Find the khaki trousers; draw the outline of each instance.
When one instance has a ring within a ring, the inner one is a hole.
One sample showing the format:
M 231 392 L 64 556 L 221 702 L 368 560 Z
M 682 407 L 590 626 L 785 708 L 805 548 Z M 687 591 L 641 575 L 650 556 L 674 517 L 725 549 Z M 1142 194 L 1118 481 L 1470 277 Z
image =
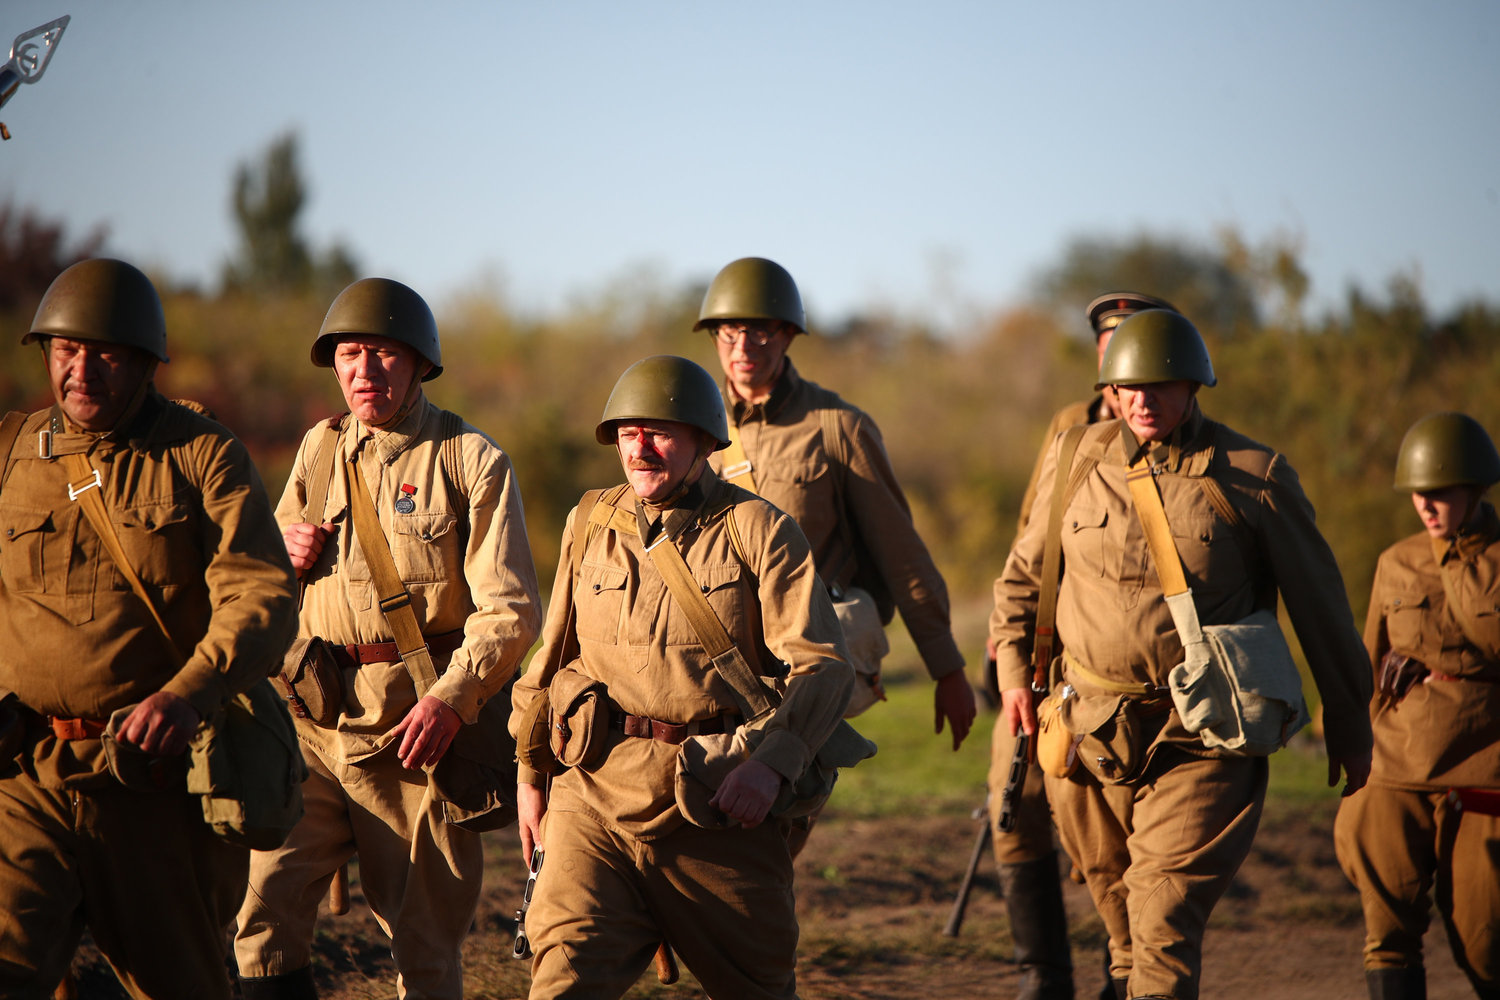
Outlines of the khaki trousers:
M 998 865 L 1020 864 L 1053 856 L 1055 850 L 1052 828 L 1052 818 L 1046 794 L 1043 774 L 1039 766 L 1033 762 L 1028 768 L 1026 777 L 1014 804 L 1016 827 L 1011 833 L 1003 833 L 998 827 L 1001 811 L 1003 793 L 1014 757 L 1015 738 L 1009 734 L 1002 715 L 992 730 L 988 804 L 994 856 Z
M 1369 785 L 1341 803 L 1334 830 L 1336 851 L 1343 871 L 1360 893 L 1366 928 L 1364 960 L 1365 968 L 1423 967 L 1422 938 L 1428 927 L 1434 898 L 1447 930 L 1453 956 L 1483 998 L 1500 996 L 1500 817 L 1458 812 L 1448 803 L 1446 792 L 1402 790 L 1378 785 Z
M 1264 802 L 1268 773 L 1267 758 L 1208 759 L 1162 746 L 1144 776 L 1130 785 L 1103 785 L 1081 765 L 1069 779 L 1046 778 L 1046 784 L 1063 847 L 1083 875 L 1110 937 L 1111 978 L 1129 980 L 1129 995 L 1198 1000 L 1203 936 L 1210 914 L 1250 850 Z
M 313 934 L 318 908 L 337 869 L 358 854 L 360 886 L 380 926 L 391 939 L 399 997 L 459 998 L 463 988 L 460 945 L 471 925 L 481 889 L 483 862 L 480 836 L 445 824 L 441 804 L 431 798 L 424 772 L 403 769 L 392 745 L 356 764 L 335 765 L 303 743 L 310 774 L 303 787 L 305 814 L 281 849 L 251 852 L 249 888 L 238 916 L 235 950 L 241 976 L 254 977 L 290 973 L 311 965 Z
M 0 780 L 0 997 L 49 997 L 67 969 L 85 927 L 131 996 L 139 998 L 228 998 L 231 990 L 226 965 L 225 931 L 244 892 L 249 850 L 222 841 L 204 824 L 199 798 L 181 791 L 141 792 L 113 784 L 83 792 L 43 788 L 21 773 Z
M 772 821 L 751 829 L 706 830 L 687 824 L 660 839 L 641 840 L 610 830 L 584 813 L 548 811 L 543 824 L 544 860 L 526 922 L 534 948 L 531 999 L 621 997 L 645 971 L 664 936 L 710 997 L 720 1000 L 783 1000 L 795 997 L 795 953 L 798 936 L 792 885 L 792 864 L 781 827 Z

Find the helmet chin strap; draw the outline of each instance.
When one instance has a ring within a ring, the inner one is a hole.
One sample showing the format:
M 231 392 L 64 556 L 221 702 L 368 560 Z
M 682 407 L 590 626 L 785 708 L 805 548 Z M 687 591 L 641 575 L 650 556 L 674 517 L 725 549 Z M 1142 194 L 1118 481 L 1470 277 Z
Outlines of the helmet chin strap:
M 699 451 L 695 456 L 694 461 L 675 488 L 666 496 L 658 500 L 641 500 L 642 504 L 653 509 L 664 509 L 671 506 L 682 499 L 701 475 L 706 460 L 712 449 L 708 448 Z

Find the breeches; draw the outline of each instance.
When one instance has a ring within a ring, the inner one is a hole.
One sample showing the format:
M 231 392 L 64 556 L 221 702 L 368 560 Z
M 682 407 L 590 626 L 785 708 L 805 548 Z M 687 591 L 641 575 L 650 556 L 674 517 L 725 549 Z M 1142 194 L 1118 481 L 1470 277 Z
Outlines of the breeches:
M 1448 803 L 1445 792 L 1404 790 L 1369 784 L 1342 802 L 1335 824 L 1335 846 L 1342 870 L 1360 893 L 1366 927 L 1365 968 L 1423 967 L 1422 942 L 1434 898 L 1445 924 L 1455 960 L 1485 996 L 1500 991 L 1500 847 L 1500 817 L 1460 812 Z
M 705 830 L 688 824 L 656 840 L 640 840 L 609 829 L 583 813 L 550 811 L 545 817 L 542 834 L 545 856 L 528 915 L 528 930 L 534 947 L 531 998 L 605 998 L 622 996 L 643 973 L 664 936 L 710 997 L 722 1000 L 784 1000 L 795 996 L 795 952 L 798 934 L 792 885 L 792 866 L 783 831 L 772 821 L 751 829 Z
M 281 975 L 310 965 L 317 909 L 336 871 L 357 854 L 361 888 L 379 924 L 391 938 L 399 996 L 459 998 L 462 994 L 461 942 L 470 927 L 481 889 L 483 860 L 480 836 L 445 824 L 441 804 L 432 799 L 424 772 L 403 769 L 392 745 L 357 764 L 334 764 L 303 744 L 310 775 L 303 787 L 305 814 L 281 849 L 252 852 L 249 889 L 239 913 L 235 950 L 241 975 L 248 977 Z
M 85 927 L 132 996 L 140 998 L 228 998 L 224 932 L 244 892 L 249 851 L 218 839 L 204 822 L 198 797 L 179 791 L 144 792 L 113 785 L 81 792 L 43 788 L 21 773 L 0 779 L 0 997 L 49 997 L 67 969 Z
M 1046 786 L 1064 849 L 1084 876 L 1092 897 L 1110 935 L 1111 977 L 1129 980 L 1131 996 L 1158 995 L 1187 1000 L 1198 998 L 1203 936 L 1210 913 L 1249 852 L 1264 803 L 1268 772 L 1267 758 L 1207 759 L 1162 747 L 1141 779 L 1129 785 L 1103 785 L 1081 766 L 1069 779 L 1046 778 Z
M 992 732 L 988 804 L 994 854 L 998 865 L 1019 864 L 1053 856 L 1055 851 L 1052 829 L 1052 821 L 1041 768 L 1033 762 L 1028 768 L 1025 780 L 1013 804 L 1017 824 L 1011 833 L 1003 833 L 998 826 L 1002 804 L 1002 795 L 1014 758 L 1015 738 L 1010 735 L 1002 717 L 996 724 Z

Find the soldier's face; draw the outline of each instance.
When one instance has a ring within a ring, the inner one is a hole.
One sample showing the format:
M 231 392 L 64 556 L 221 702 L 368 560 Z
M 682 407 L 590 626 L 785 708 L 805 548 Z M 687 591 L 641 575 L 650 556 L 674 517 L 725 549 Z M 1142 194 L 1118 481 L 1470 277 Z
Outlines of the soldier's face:
M 1187 418 L 1198 383 L 1185 380 L 1176 380 L 1128 386 L 1115 386 L 1120 414 L 1140 441 L 1163 441 Z
M 369 427 L 383 427 L 400 411 L 419 375 L 420 357 L 408 345 L 382 336 L 358 336 L 341 338 L 333 352 L 333 368 L 350 412 Z
M 683 484 L 704 446 L 703 434 L 691 425 L 673 421 L 647 420 L 619 421 L 615 429 L 617 448 L 628 480 L 636 495 L 646 501 L 657 501 L 667 498 Z
M 130 403 L 142 381 L 148 377 L 154 359 L 144 351 L 131 347 L 94 340 L 52 337 L 47 340 L 46 358 L 50 383 L 56 400 L 67 417 L 75 424 L 88 431 L 105 431 L 114 427 Z
M 783 359 L 795 333 L 790 324 L 774 321 L 749 319 L 720 321 L 711 328 L 721 366 L 731 387 L 741 398 L 754 402 L 761 401 L 769 395 L 781 370 Z
M 1434 538 L 1453 538 L 1477 510 L 1478 491 L 1468 486 L 1459 485 L 1435 490 L 1411 493 L 1411 499 L 1427 533 Z

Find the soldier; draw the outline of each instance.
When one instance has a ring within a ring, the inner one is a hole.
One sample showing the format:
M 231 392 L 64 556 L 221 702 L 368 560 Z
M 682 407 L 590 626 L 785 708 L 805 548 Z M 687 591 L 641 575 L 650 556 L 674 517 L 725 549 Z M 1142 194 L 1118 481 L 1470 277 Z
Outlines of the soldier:
M 1121 322 L 1103 360 L 1098 387 L 1115 386 L 1122 418 L 1083 428 L 1058 512 L 1062 576 L 1056 600 L 1055 635 L 1065 654 L 1053 667 L 1052 699 L 1071 700 L 1074 732 L 1063 745 L 1077 756 L 1048 770 L 1046 790 L 1065 850 L 1082 873 L 1110 935 L 1116 996 L 1197 998 L 1202 936 L 1209 914 L 1248 852 L 1263 804 L 1268 770 L 1266 758 L 1213 749 L 1185 726 L 1168 694 L 1168 674 L 1185 656 L 1125 473 L 1133 463 L 1150 470 L 1143 483 L 1158 493 L 1180 557 L 1179 574 L 1193 581 L 1188 600 L 1205 626 L 1239 621 L 1283 598 L 1322 696 L 1332 785 L 1346 771 L 1346 793 L 1360 788 L 1368 775 L 1371 737 L 1366 713 L 1371 681 L 1333 556 L 1315 525 L 1311 508 L 1286 458 L 1204 417 L 1195 398 L 1200 387 L 1216 383 L 1206 348 L 1191 322 L 1167 310 L 1146 310 Z M 1036 509 L 1050 514 L 1030 519 L 996 582 L 990 633 L 996 645 L 1004 715 L 1010 731 L 1036 729 L 1029 670 L 1060 449 L 1072 433 L 1050 446 L 1039 481 Z
M 854 683 L 835 614 L 797 524 L 770 504 L 717 478 L 706 459 L 729 441 L 724 412 L 712 375 L 686 359 L 660 355 L 640 361 L 621 375 L 604 409 L 595 438 L 617 449 L 629 485 L 586 495 L 567 520 L 542 645 L 515 689 L 513 720 L 520 756 L 518 799 L 523 853 L 546 849 L 526 924 L 534 945 L 532 998 L 620 996 L 635 982 L 664 936 L 692 970 L 709 996 L 753 999 L 795 997 L 796 920 L 785 821 L 770 812 L 839 723 Z M 716 791 L 685 764 L 698 751 L 727 743 Z M 567 767 L 550 782 L 530 762 L 546 745 L 549 730 L 562 740 L 551 748 Z M 700 627 L 702 615 L 718 625 L 724 651 L 711 657 Z M 779 694 L 752 718 L 755 695 Z
M 0 995 L 44 996 L 61 980 L 85 927 L 134 997 L 229 997 L 224 929 L 244 894 L 249 851 L 218 838 L 206 823 L 198 796 L 187 793 L 185 751 L 197 728 L 233 697 L 267 677 L 290 639 L 295 625 L 295 584 L 263 487 L 244 447 L 227 429 L 194 408 L 165 400 L 153 385 L 156 367 L 168 360 L 163 309 L 148 277 L 118 259 L 90 259 L 69 267 L 48 288 L 24 342 L 40 342 L 56 405 L 0 433 L 0 690 L 0 811 L 5 815 L 0 852 Z M 107 726 L 123 748 L 144 751 L 147 772 L 164 790 L 128 788 L 113 776 L 103 738 Z M 90 490 L 98 490 L 105 513 L 85 514 Z M 145 599 L 127 581 L 133 571 Z
M 1495 871 L 1500 854 L 1500 631 L 1500 520 L 1483 494 L 1500 478 L 1500 456 L 1481 424 L 1461 413 L 1438 413 L 1419 420 L 1404 437 L 1397 462 L 1394 489 L 1409 494 L 1425 529 L 1385 549 L 1376 568 L 1364 638 L 1378 688 L 1370 709 L 1376 743 L 1369 785 L 1341 803 L 1335 826 L 1335 845 L 1344 872 L 1360 892 L 1366 927 L 1364 962 L 1371 1000 L 1420 1000 L 1426 996 L 1422 942 L 1434 893 L 1455 960 L 1481 998 L 1500 998 L 1500 884 Z
M 758 494 L 792 516 L 811 544 L 819 575 L 835 599 L 858 678 L 849 713 L 855 715 L 883 697 L 878 668 L 887 647 L 883 628 L 898 607 L 935 687 L 935 732 L 940 733 L 947 720 L 955 752 L 968 733 L 976 713 L 974 696 L 963 671 L 963 659 L 952 636 L 946 586 L 918 533 L 873 419 L 832 392 L 802 378 L 786 355 L 795 337 L 808 331 L 800 294 L 791 274 L 774 261 L 751 257 L 730 262 L 716 275 L 706 293 L 695 328 L 710 331 L 725 378 L 723 393 L 730 424 L 731 446 L 715 459 L 715 470 L 728 481 Z M 810 820 L 793 831 L 795 854 L 804 845 Z
M 1053 838 L 1052 823 L 1040 769 L 1031 766 L 1011 806 L 1015 824 L 1009 834 L 999 828 L 1004 788 L 1011 770 L 1016 742 L 1005 726 L 995 726 L 992 733 L 989 805 L 993 850 L 1020 971 L 1018 1000 L 1071 1000 L 1074 994 L 1070 943 Z M 1105 385 L 1090 399 L 1070 404 L 1056 412 L 1049 424 L 1022 501 L 1017 538 L 1029 520 L 1042 465 L 1051 443 L 1068 427 L 1098 423 L 1118 417 L 1114 387 Z M 1177 310 L 1165 300 L 1135 292 L 1119 291 L 1101 295 L 1088 304 L 1086 315 L 1095 335 L 1097 356 L 1100 364 L 1116 327 L 1129 315 L 1147 309 Z M 987 641 L 986 673 L 994 669 L 994 646 Z M 1113 997 L 1113 988 L 1106 982 L 1102 998 Z M 986 685 L 993 691 L 994 677 L 986 677 Z M 1110 965 L 1106 948 L 1105 966 Z
M 492 702 L 503 712 L 506 686 L 540 628 L 540 608 L 520 496 L 509 458 L 488 436 L 425 399 L 421 385 L 442 373 L 438 331 L 431 312 L 417 292 L 391 279 L 369 278 L 352 283 L 333 301 L 311 350 L 314 365 L 333 368 L 350 414 L 315 426 L 305 437 L 276 513 L 303 589 L 299 635 L 331 644 L 332 708 L 321 719 L 296 719 L 310 776 L 304 787 L 307 815 L 279 850 L 255 853 L 235 945 L 245 1000 L 312 997 L 311 949 L 318 904 L 338 870 L 357 853 L 364 896 L 390 937 L 401 996 L 460 997 L 463 990 L 460 943 L 470 926 L 480 892 L 483 861 L 480 834 L 450 824 L 427 773 L 446 759 L 463 727 L 505 726 L 483 707 Z M 402 660 L 400 617 L 382 611 L 379 559 L 391 556 L 420 630 Z M 356 522 L 373 505 L 378 531 Z

